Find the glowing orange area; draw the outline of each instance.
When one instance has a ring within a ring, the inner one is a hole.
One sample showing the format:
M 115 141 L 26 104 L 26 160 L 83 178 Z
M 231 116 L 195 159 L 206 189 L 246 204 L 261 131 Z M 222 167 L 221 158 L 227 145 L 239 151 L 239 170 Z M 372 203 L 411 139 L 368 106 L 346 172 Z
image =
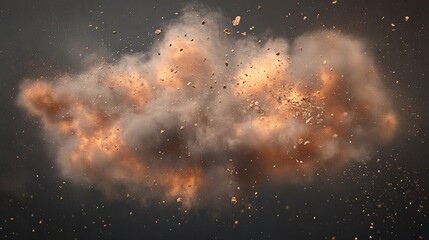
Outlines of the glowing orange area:
M 219 16 L 189 13 L 161 33 L 161 40 L 148 53 L 123 56 L 116 64 L 96 64 L 80 74 L 62 76 L 44 81 L 29 80 L 22 84 L 18 102 L 30 114 L 40 119 L 45 135 L 55 143 L 58 165 L 64 176 L 79 182 L 97 186 L 110 198 L 135 197 L 143 203 L 164 201 L 186 207 L 221 201 L 231 204 L 231 196 L 239 196 L 238 187 L 254 185 L 268 179 L 275 181 L 299 181 L 312 179 L 319 170 L 336 169 L 353 160 L 361 160 L 371 155 L 372 146 L 386 142 L 394 136 L 398 123 L 397 117 L 377 72 L 367 72 L 372 68 L 370 58 L 354 39 L 332 32 L 316 32 L 298 39 L 288 48 L 287 40 L 281 39 L 257 42 L 252 38 L 235 39 L 222 33 L 223 26 L 217 25 Z M 201 17 L 208 23 L 201 25 Z
M 172 171 L 164 175 L 163 180 L 166 185 L 168 190 L 166 195 L 170 198 L 177 199 L 179 196 L 187 206 L 190 206 L 193 202 L 197 200 L 196 193 L 201 184 L 202 178 L 202 174 L 200 169 L 189 169 L 187 170 L 178 171 L 172 172 Z
M 392 113 L 388 113 L 384 115 L 382 123 L 384 130 L 384 137 L 388 139 L 392 138 L 394 135 L 396 131 L 397 127 L 397 120 L 396 116 Z

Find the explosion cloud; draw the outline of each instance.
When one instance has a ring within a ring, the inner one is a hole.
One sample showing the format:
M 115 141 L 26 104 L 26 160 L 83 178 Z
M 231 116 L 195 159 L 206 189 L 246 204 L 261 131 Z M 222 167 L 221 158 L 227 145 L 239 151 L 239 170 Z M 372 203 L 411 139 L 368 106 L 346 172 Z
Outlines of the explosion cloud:
M 397 122 L 395 114 L 372 58 L 366 52 L 362 42 L 352 37 L 329 31 L 312 32 L 296 39 L 291 45 L 284 39 L 278 38 L 261 41 L 254 37 L 235 34 L 230 20 L 206 9 L 194 11 L 187 7 L 179 20 L 163 27 L 159 43 L 148 52 L 123 56 L 116 64 L 96 63 L 80 74 L 62 76 L 44 81 L 29 79 L 22 84 L 19 99 L 20 106 L 41 120 L 44 132 L 56 144 L 54 148 L 59 168 L 65 176 L 79 183 L 95 185 L 111 198 L 117 199 L 126 195 L 135 197 L 143 203 L 164 200 L 171 203 L 195 207 L 215 201 L 228 203 L 240 201 L 238 191 L 268 178 L 277 182 L 310 180 L 316 173 L 333 171 L 352 161 L 366 160 L 376 146 L 394 137 Z M 232 29 L 228 35 L 223 32 L 228 27 Z

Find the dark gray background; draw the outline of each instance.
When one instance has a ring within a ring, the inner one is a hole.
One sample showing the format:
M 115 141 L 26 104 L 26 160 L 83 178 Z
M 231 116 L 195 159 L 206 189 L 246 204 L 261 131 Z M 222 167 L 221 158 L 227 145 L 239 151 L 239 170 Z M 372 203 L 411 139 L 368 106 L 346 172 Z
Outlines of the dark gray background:
M 210 7 L 221 10 L 229 17 L 242 16 L 241 27 L 255 26 L 254 34 L 266 34 L 292 39 L 308 31 L 333 28 L 362 39 L 367 43 L 368 51 L 376 57 L 378 66 L 383 74 L 383 80 L 393 99 L 400 118 L 399 132 L 393 143 L 380 148 L 372 161 L 365 163 L 356 163 L 329 178 L 317 178 L 310 184 L 273 186 L 259 190 L 259 198 L 253 200 L 258 207 L 250 216 L 232 208 L 213 216 L 203 209 L 184 214 L 155 202 L 150 208 L 142 208 L 135 202 L 109 202 L 95 189 L 77 185 L 62 179 L 48 150 L 50 142 L 44 139 L 38 122 L 27 116 L 15 105 L 20 82 L 25 78 L 46 78 L 65 73 L 76 73 L 85 68 L 83 57 L 96 51 L 107 61 L 113 61 L 125 53 L 147 50 L 155 39 L 153 31 L 176 17 L 174 13 L 187 3 L 159 1 L 71 1 L 57 0 L 23 1 L 5 0 L 0 2 L 0 227 L 0 238 L 11 239 L 170 239 L 204 238 L 208 239 L 330 239 L 334 236 L 338 239 L 404 239 L 429 239 L 428 199 L 429 175 L 428 123 L 429 83 L 428 75 L 429 59 L 429 3 L 423 0 L 403 1 L 380 0 L 376 1 L 339 0 L 334 6 L 330 0 L 316 1 L 246 1 L 242 0 L 200 1 Z M 406 15 L 410 16 L 409 22 L 403 21 Z M 396 25 L 393 32 L 391 22 Z

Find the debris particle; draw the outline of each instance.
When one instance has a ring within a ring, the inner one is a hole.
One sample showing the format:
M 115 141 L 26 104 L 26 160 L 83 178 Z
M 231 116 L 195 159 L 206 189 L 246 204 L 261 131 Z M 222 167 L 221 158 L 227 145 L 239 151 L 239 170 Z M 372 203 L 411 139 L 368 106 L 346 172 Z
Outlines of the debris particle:
M 160 27 L 159 29 L 157 29 L 153 32 L 157 35 L 160 35 L 162 31 L 162 30 Z
M 404 16 L 404 19 L 407 23 L 409 21 L 410 17 L 408 16 Z
M 235 196 L 234 195 L 231 199 L 231 203 L 235 205 L 236 203 L 237 205 L 237 200 Z
M 337 0 L 333 0 L 332 3 L 332 4 L 336 4 L 337 2 Z
M 262 8 L 261 4 L 260 6 L 259 4 L 257 7 L 258 10 L 261 10 Z
M 177 203 L 182 203 L 183 201 L 184 200 L 180 197 L 179 196 L 176 200 Z
M 231 34 L 231 30 L 227 28 L 226 27 L 223 31 L 225 34 L 229 36 Z
M 236 16 L 234 20 L 232 20 L 233 27 L 234 26 L 238 26 L 240 22 L 241 18 L 240 16 Z
M 204 25 L 206 22 L 204 19 L 201 24 Z
M 113 34 L 117 34 L 117 31 L 112 31 Z

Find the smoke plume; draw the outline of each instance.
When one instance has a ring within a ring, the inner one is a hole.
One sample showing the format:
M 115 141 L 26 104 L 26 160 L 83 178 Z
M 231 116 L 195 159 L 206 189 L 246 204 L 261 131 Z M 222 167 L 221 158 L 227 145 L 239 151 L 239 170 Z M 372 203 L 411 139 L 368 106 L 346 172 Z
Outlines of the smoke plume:
M 275 182 L 309 181 L 315 174 L 333 171 L 353 161 L 367 160 L 374 148 L 394 137 L 397 122 L 395 114 L 372 57 L 366 53 L 362 42 L 352 37 L 329 31 L 312 32 L 296 39 L 290 44 L 286 39 L 277 38 L 260 41 L 256 37 L 237 33 L 234 26 L 220 14 L 204 9 L 197 11 L 186 9 L 179 19 L 156 32 L 161 39 L 150 51 L 123 56 L 117 63 L 96 63 L 80 74 L 63 76 L 43 81 L 28 79 L 22 84 L 18 103 L 29 113 L 40 119 L 45 133 L 56 145 L 54 149 L 58 166 L 64 176 L 76 182 L 96 186 L 109 197 L 115 199 L 132 196 L 144 203 L 164 200 L 171 203 L 192 207 L 214 202 L 236 202 L 244 188 L 269 180 Z

